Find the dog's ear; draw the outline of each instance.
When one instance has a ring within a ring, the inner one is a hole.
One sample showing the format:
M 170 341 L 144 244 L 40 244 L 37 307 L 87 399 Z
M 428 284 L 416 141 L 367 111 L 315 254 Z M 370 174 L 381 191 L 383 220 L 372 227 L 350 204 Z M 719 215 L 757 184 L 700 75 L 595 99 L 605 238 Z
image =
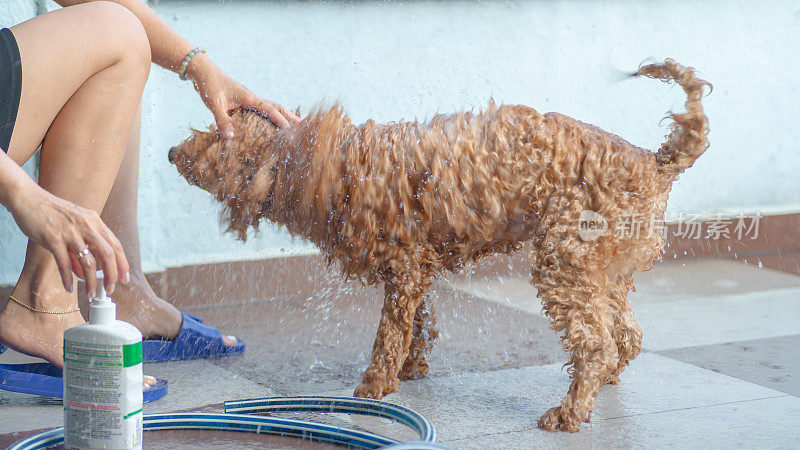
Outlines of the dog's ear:
M 276 175 L 274 168 L 277 161 L 277 156 L 271 156 L 249 179 L 246 183 L 237 183 L 238 191 L 219 194 L 217 198 L 224 203 L 221 219 L 228 224 L 228 231 L 235 233 L 238 239 L 246 241 L 248 228 L 257 230 L 259 221 L 264 213 L 265 205 L 271 203 L 270 194 Z
M 277 156 L 272 155 L 253 176 L 250 182 L 249 191 L 249 195 L 253 201 L 264 201 L 268 196 L 275 178 L 275 174 L 273 168 L 277 162 Z
M 216 132 L 216 125 L 211 125 L 208 131 L 199 130 L 194 128 L 190 128 L 192 134 L 190 138 L 194 140 L 205 139 L 210 135 Z

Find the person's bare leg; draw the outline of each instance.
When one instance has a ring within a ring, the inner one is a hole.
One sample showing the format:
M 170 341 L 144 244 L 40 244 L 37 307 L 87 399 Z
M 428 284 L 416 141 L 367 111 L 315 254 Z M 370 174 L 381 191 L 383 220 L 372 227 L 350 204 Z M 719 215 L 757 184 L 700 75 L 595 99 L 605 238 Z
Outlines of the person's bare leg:
M 137 215 L 138 180 L 140 144 L 140 128 L 141 120 L 139 111 L 128 140 L 118 174 L 101 216 L 103 220 L 123 245 L 130 267 L 131 282 L 128 286 L 118 285 L 114 297 L 117 306 L 118 318 L 136 326 L 145 337 L 160 337 L 171 339 L 179 332 L 182 320 L 181 314 L 174 306 L 158 297 L 146 280 L 142 271 Z M 237 340 L 233 337 L 223 336 L 223 340 L 226 345 L 234 345 Z
M 151 336 L 174 337 L 180 329 L 181 315 L 175 308 L 159 299 L 149 286 L 143 275 L 140 256 L 137 213 L 141 108 L 139 108 L 125 150 L 120 169 L 101 217 L 123 245 L 130 266 L 131 282 L 127 287 L 119 286 L 114 295 L 114 299 L 117 304 L 117 314 L 119 319 L 129 322 L 138 328 L 145 337 Z
M 47 13 L 11 28 L 20 47 L 23 70 L 23 88 L 17 120 L 8 153 L 13 160 L 20 164 L 27 160 L 42 142 L 39 184 L 55 195 L 98 212 L 102 211 L 115 179 L 149 71 L 150 64 L 149 43 L 138 19 L 121 6 L 105 2 L 93 2 Z M 0 341 L 19 351 L 44 358 L 57 366 L 62 367 L 63 330 L 84 321 L 79 313 L 61 315 L 35 313 L 9 300 L 0 312 Z M 65 293 L 52 255 L 42 247 L 29 243 L 23 271 L 12 295 L 22 303 L 41 310 L 62 310 L 77 306 L 76 291 Z

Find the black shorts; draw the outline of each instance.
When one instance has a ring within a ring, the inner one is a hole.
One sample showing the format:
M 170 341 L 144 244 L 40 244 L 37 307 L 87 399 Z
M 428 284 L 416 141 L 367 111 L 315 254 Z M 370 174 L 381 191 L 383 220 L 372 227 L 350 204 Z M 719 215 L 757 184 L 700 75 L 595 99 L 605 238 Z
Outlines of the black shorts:
M 22 71 L 20 55 L 16 40 L 12 32 L 7 28 L 2 28 L 0 32 L 0 148 L 7 152 L 17 116 L 22 86 Z

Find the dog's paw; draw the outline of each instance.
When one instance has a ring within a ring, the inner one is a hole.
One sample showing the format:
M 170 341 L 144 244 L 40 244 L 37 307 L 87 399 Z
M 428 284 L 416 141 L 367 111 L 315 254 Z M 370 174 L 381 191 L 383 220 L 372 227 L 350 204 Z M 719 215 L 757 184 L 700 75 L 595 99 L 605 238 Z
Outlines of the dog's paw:
M 549 409 L 538 421 L 538 426 L 548 431 L 556 431 L 560 430 L 564 431 L 575 432 L 579 431 L 581 421 L 577 417 L 576 415 L 565 409 L 561 406 Z
M 375 383 L 370 384 L 362 383 L 355 389 L 354 393 L 354 397 L 367 398 L 375 399 L 379 400 L 384 397 L 385 393 L 383 387 Z

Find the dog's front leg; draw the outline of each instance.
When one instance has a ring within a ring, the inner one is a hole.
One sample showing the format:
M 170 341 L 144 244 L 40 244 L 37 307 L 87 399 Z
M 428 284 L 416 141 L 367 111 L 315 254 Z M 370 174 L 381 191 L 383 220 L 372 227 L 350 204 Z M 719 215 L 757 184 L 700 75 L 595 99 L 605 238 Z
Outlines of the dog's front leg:
M 408 355 L 413 336 L 415 314 L 423 299 L 427 282 L 422 285 L 413 282 L 411 276 L 393 277 L 394 282 L 385 284 L 385 298 L 379 328 L 374 342 L 371 363 L 363 375 L 362 382 L 355 390 L 354 396 L 379 399 L 398 390 L 399 379 L 398 374 Z

